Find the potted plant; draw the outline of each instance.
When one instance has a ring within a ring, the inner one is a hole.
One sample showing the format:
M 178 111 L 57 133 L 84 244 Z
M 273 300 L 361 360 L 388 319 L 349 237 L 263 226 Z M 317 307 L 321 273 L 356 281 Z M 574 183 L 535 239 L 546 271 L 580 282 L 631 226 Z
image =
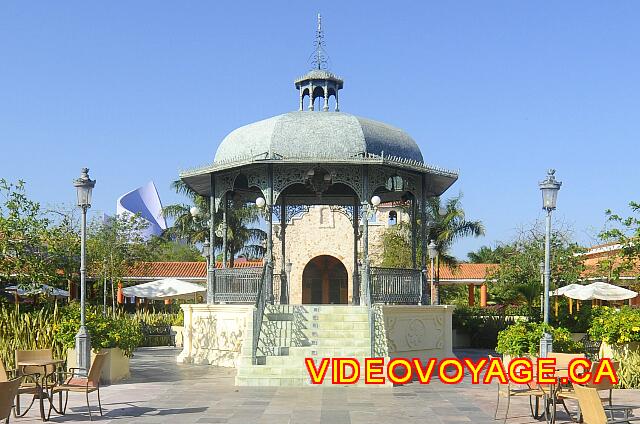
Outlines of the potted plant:
M 122 314 L 105 316 L 90 308 L 86 313 L 86 326 L 91 338 L 92 356 L 99 352 L 108 353 L 107 361 L 103 369 L 101 381 L 106 384 L 110 384 L 126 378 L 130 375 L 129 366 L 129 358 L 133 356 L 134 350 L 142 343 L 143 337 L 139 322 Z M 80 312 L 78 307 L 69 307 L 63 312 L 59 326 L 56 330 L 56 337 L 67 349 L 67 367 L 76 367 L 75 337 L 80 325 Z

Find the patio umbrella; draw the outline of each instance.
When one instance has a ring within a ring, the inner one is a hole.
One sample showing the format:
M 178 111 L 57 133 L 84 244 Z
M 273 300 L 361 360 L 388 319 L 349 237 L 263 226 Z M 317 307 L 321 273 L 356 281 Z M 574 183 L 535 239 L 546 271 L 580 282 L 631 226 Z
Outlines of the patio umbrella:
M 583 300 L 591 300 L 596 299 L 601 300 L 612 301 L 627 300 L 636 297 L 638 293 L 631 290 L 604 282 L 595 282 L 586 286 L 581 286 L 565 292 L 564 295 L 572 299 Z
M 9 293 L 16 294 L 16 292 L 18 296 L 29 296 L 37 294 L 45 294 L 54 297 L 69 297 L 69 292 L 65 290 L 56 288 L 45 284 L 41 284 L 33 290 L 26 290 L 22 289 L 15 285 L 6 287 L 4 290 Z
M 122 295 L 129 297 L 134 297 L 159 300 L 182 298 L 191 298 L 197 293 L 206 291 L 206 288 L 198 284 L 193 283 L 173 278 L 164 278 L 166 279 L 157 280 L 142 284 L 125 288 L 122 289 Z
M 584 287 L 584 286 L 578 284 L 572 283 L 552 291 L 550 291 L 550 296 L 555 296 L 555 316 L 558 317 L 558 306 L 559 308 L 557 296 L 562 296 L 568 291 L 579 288 Z M 572 314 L 573 306 L 572 300 L 573 299 L 569 298 L 569 313 Z M 579 311 L 579 303 L 577 303 L 578 309 Z

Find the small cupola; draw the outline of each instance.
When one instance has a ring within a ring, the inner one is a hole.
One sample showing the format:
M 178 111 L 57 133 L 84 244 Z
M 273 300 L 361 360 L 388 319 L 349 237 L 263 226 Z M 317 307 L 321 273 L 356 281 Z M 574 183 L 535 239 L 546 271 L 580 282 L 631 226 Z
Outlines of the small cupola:
M 319 98 L 323 98 L 323 111 L 329 111 L 329 98 L 334 95 L 335 101 L 335 112 L 339 111 L 339 104 L 338 91 L 343 88 L 343 80 L 327 70 L 328 64 L 328 57 L 325 51 L 324 44 L 324 36 L 322 28 L 322 19 L 320 14 L 318 14 L 316 37 L 314 44 L 314 52 L 311 57 L 312 69 L 301 77 L 295 80 L 295 86 L 299 91 L 299 110 L 303 112 L 304 108 L 305 97 L 309 97 L 308 110 L 313 112 L 315 100 Z

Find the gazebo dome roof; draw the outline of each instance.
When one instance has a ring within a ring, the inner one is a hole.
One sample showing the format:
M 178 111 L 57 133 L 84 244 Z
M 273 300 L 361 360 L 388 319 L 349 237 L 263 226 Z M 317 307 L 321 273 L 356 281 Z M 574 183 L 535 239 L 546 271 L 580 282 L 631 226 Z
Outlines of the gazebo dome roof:
M 347 160 L 368 155 L 388 156 L 420 162 L 424 161 L 418 145 L 406 132 L 384 123 L 341 112 L 326 112 L 318 113 L 302 111 L 283 114 L 243 126 L 233 131 L 224 138 L 218 148 L 213 163 L 231 163 L 257 157 L 273 158 L 280 157 L 287 159 L 309 159 L 313 158 L 324 159 Z

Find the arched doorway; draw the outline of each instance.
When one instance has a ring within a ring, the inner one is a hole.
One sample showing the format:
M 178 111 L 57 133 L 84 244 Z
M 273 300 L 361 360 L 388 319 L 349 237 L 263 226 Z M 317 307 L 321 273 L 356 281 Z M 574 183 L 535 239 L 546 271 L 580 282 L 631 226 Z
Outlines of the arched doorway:
M 322 255 L 314 258 L 308 262 L 303 271 L 302 286 L 302 304 L 346 304 L 348 301 L 348 274 L 346 269 L 340 260 L 332 256 L 326 255 Z

